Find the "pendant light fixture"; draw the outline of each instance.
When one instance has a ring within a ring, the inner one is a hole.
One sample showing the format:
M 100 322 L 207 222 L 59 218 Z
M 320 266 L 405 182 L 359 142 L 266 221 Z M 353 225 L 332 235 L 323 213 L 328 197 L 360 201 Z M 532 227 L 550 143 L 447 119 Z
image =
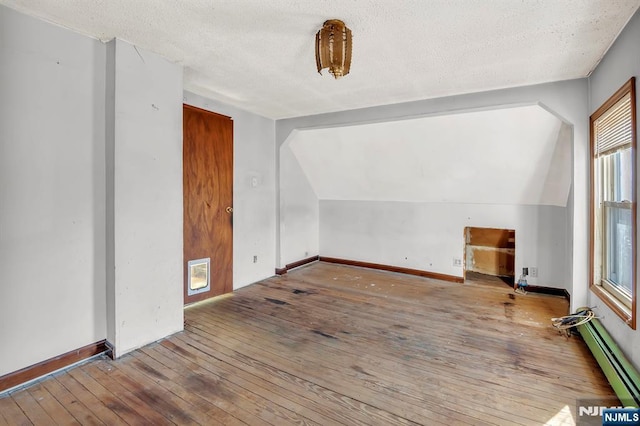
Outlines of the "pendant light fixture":
M 337 79 L 348 74 L 350 69 L 352 46 L 352 36 L 351 31 L 341 20 L 334 19 L 325 21 L 322 28 L 316 33 L 316 59 L 317 69 L 320 74 L 322 69 L 327 68 L 332 75 Z

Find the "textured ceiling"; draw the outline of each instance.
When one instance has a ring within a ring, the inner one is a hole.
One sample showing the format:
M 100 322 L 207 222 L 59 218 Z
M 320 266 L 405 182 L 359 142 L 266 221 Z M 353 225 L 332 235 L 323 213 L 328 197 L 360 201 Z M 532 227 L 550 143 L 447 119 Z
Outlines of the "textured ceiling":
M 117 37 L 155 52 L 185 66 L 184 89 L 272 118 L 291 117 L 553 81 L 584 77 L 588 75 L 640 4 L 639 0 L 339 0 L 0 0 L 2 4 L 103 40 Z M 336 81 L 326 73 L 321 77 L 315 70 L 314 35 L 325 19 L 340 18 L 353 30 L 353 61 L 350 75 Z
M 390 122 L 321 129 L 301 130 L 294 133 L 283 149 L 291 149 L 319 199 L 324 200 L 355 200 L 502 204 L 518 204 L 566 206 L 571 183 L 571 132 L 558 118 L 539 106 L 531 106 L 430 117 Z

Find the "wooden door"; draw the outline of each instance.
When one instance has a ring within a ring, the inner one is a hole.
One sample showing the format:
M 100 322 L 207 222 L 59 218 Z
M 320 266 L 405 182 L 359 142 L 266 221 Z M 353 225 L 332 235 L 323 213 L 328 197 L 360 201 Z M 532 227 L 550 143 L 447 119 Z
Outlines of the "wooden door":
M 184 298 L 185 304 L 191 303 L 232 291 L 232 226 L 233 212 L 232 208 L 233 194 L 233 123 L 230 118 L 184 104 L 183 113 L 183 180 L 184 202 Z M 204 278 L 205 268 L 208 275 L 208 286 L 198 284 L 195 277 L 202 272 Z M 209 259 L 208 268 L 198 260 Z

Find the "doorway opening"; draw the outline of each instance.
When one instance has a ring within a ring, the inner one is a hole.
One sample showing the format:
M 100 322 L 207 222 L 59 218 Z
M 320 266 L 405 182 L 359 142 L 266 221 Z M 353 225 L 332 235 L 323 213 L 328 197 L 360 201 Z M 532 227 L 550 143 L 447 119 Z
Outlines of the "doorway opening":
M 503 282 L 511 287 L 515 281 L 515 230 L 506 229 L 471 227 L 465 227 L 465 253 L 464 260 L 465 280 L 497 282 Z

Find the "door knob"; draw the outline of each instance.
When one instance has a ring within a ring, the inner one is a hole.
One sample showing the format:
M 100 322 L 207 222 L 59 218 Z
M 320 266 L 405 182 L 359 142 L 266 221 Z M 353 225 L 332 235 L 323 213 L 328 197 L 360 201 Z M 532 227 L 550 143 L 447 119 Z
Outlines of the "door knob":
M 230 207 L 226 207 L 226 209 L 225 209 L 228 214 L 229 212 L 229 214 L 233 212 L 233 208 L 229 206 Z

